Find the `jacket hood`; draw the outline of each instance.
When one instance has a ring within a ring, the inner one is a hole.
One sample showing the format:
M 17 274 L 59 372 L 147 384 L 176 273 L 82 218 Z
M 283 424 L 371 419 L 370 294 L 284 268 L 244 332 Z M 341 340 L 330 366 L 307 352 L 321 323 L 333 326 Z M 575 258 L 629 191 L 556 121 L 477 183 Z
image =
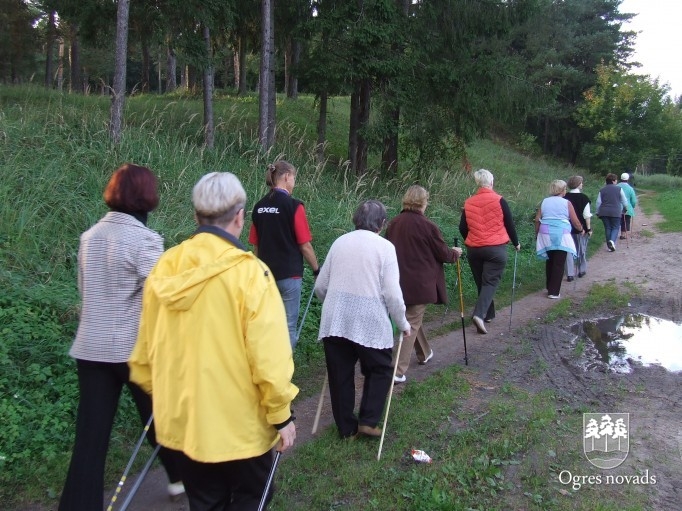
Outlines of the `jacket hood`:
M 255 256 L 214 235 L 207 233 L 201 233 L 166 252 L 148 278 L 145 285 L 151 287 L 151 291 L 156 294 L 160 302 L 171 310 L 183 311 L 190 309 L 207 284 L 216 276 L 232 268 L 241 262 Z

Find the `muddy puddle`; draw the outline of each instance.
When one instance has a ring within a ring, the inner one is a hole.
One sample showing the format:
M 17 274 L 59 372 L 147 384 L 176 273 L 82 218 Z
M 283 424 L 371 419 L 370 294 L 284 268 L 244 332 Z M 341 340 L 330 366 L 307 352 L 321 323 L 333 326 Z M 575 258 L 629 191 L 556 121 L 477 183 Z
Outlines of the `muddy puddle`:
M 584 321 L 571 326 L 571 332 L 577 336 L 575 340 L 575 351 L 578 356 L 578 365 L 585 370 L 595 370 L 620 373 L 630 373 L 637 364 L 645 366 L 658 365 L 671 372 L 682 372 L 682 325 L 666 320 L 642 314 L 629 314 L 609 318 Z

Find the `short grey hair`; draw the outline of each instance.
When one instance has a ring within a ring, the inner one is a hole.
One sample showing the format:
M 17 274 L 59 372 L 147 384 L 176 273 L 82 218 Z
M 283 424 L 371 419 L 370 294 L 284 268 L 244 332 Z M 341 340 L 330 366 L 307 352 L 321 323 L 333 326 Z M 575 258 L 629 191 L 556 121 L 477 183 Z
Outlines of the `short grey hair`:
M 374 232 L 379 232 L 383 227 L 387 218 L 387 211 L 385 206 L 380 201 L 374 200 L 366 200 L 359 205 L 353 216 L 353 222 L 357 230 L 368 230 Z
M 480 169 L 474 173 L 474 179 L 476 183 L 479 187 L 492 188 L 493 184 L 494 178 L 493 174 L 488 170 L 484 169 Z
M 213 172 L 203 176 L 194 186 L 192 194 L 192 201 L 199 224 L 228 224 L 246 204 L 246 193 L 240 181 L 234 174 L 227 172 Z

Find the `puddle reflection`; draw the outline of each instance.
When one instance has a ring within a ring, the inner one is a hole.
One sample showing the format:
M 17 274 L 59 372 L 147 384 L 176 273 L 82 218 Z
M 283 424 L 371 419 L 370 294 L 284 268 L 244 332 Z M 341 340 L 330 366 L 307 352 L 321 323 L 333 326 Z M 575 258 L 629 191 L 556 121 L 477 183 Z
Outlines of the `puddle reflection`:
M 630 361 L 635 361 L 645 366 L 659 365 L 671 372 L 682 372 L 682 325 L 666 320 L 642 314 L 631 314 L 605 319 L 585 321 L 571 327 L 571 331 L 578 336 L 577 343 L 583 342 L 582 367 L 587 370 L 604 369 L 612 372 L 627 373 L 632 371 Z

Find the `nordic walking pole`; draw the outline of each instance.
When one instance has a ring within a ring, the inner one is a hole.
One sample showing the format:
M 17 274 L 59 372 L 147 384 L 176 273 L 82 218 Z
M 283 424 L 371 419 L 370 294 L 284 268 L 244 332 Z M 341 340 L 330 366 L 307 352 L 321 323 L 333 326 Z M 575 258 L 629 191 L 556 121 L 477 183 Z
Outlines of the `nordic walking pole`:
M 325 372 L 325 376 L 322 388 L 314 421 L 311 434 L 315 434 L 318 428 L 318 426 L 325 394 L 328 382 L 328 374 L 329 373 Z
M 258 509 L 258 511 L 263 511 L 265 507 L 266 502 L 269 491 L 272 484 L 277 466 L 282 453 L 281 451 L 277 451 L 274 459 L 272 467 L 270 471 Z
M 305 309 L 302 317 L 297 331 L 296 338 L 298 340 L 303 327 L 306 316 L 312 300 L 314 292 L 314 285 L 312 290 L 311 288 L 311 292 Z
M 377 460 L 380 460 L 384 439 L 387 426 L 388 417 L 391 401 L 395 380 L 399 358 L 403 340 L 403 334 L 401 331 L 399 338 L 398 347 L 395 359 L 393 374 L 390 385 L 390 388 L 388 396 L 388 401 L 386 406 L 386 410 L 378 452 L 377 456 Z
M 153 415 L 150 415 L 141 435 L 136 444 L 130 459 L 119 481 L 114 493 L 108 506 L 106 511 L 112 511 L 115 503 L 124 485 L 130 470 L 138 454 L 142 444 L 153 421 Z
M 581 238 L 582 234 L 576 234 L 576 241 L 577 239 L 576 248 L 576 253 L 577 257 L 574 260 L 574 291 L 577 289 L 577 283 L 579 271 L 581 256 L 581 246 L 582 242 Z
M 463 291 L 462 287 L 461 274 L 460 258 L 457 258 L 457 269 L 459 289 L 460 303 L 460 309 L 461 319 L 463 338 L 465 357 L 464 356 L 465 365 L 468 365 L 468 358 L 466 340 L 466 333 L 464 321 L 464 312 Z M 456 248 L 458 245 L 458 238 L 454 237 L 454 244 Z
M 125 500 L 119 510 L 120 511 L 126 511 L 143 481 L 150 469 L 162 445 L 157 444 L 154 450 L 139 475 L 135 483 L 132 487 Z
M 513 279 L 512 288 L 510 310 L 509 331 L 511 332 L 512 321 L 513 311 L 513 306 L 516 283 L 517 262 L 518 250 L 514 249 L 515 252 L 514 263 Z

